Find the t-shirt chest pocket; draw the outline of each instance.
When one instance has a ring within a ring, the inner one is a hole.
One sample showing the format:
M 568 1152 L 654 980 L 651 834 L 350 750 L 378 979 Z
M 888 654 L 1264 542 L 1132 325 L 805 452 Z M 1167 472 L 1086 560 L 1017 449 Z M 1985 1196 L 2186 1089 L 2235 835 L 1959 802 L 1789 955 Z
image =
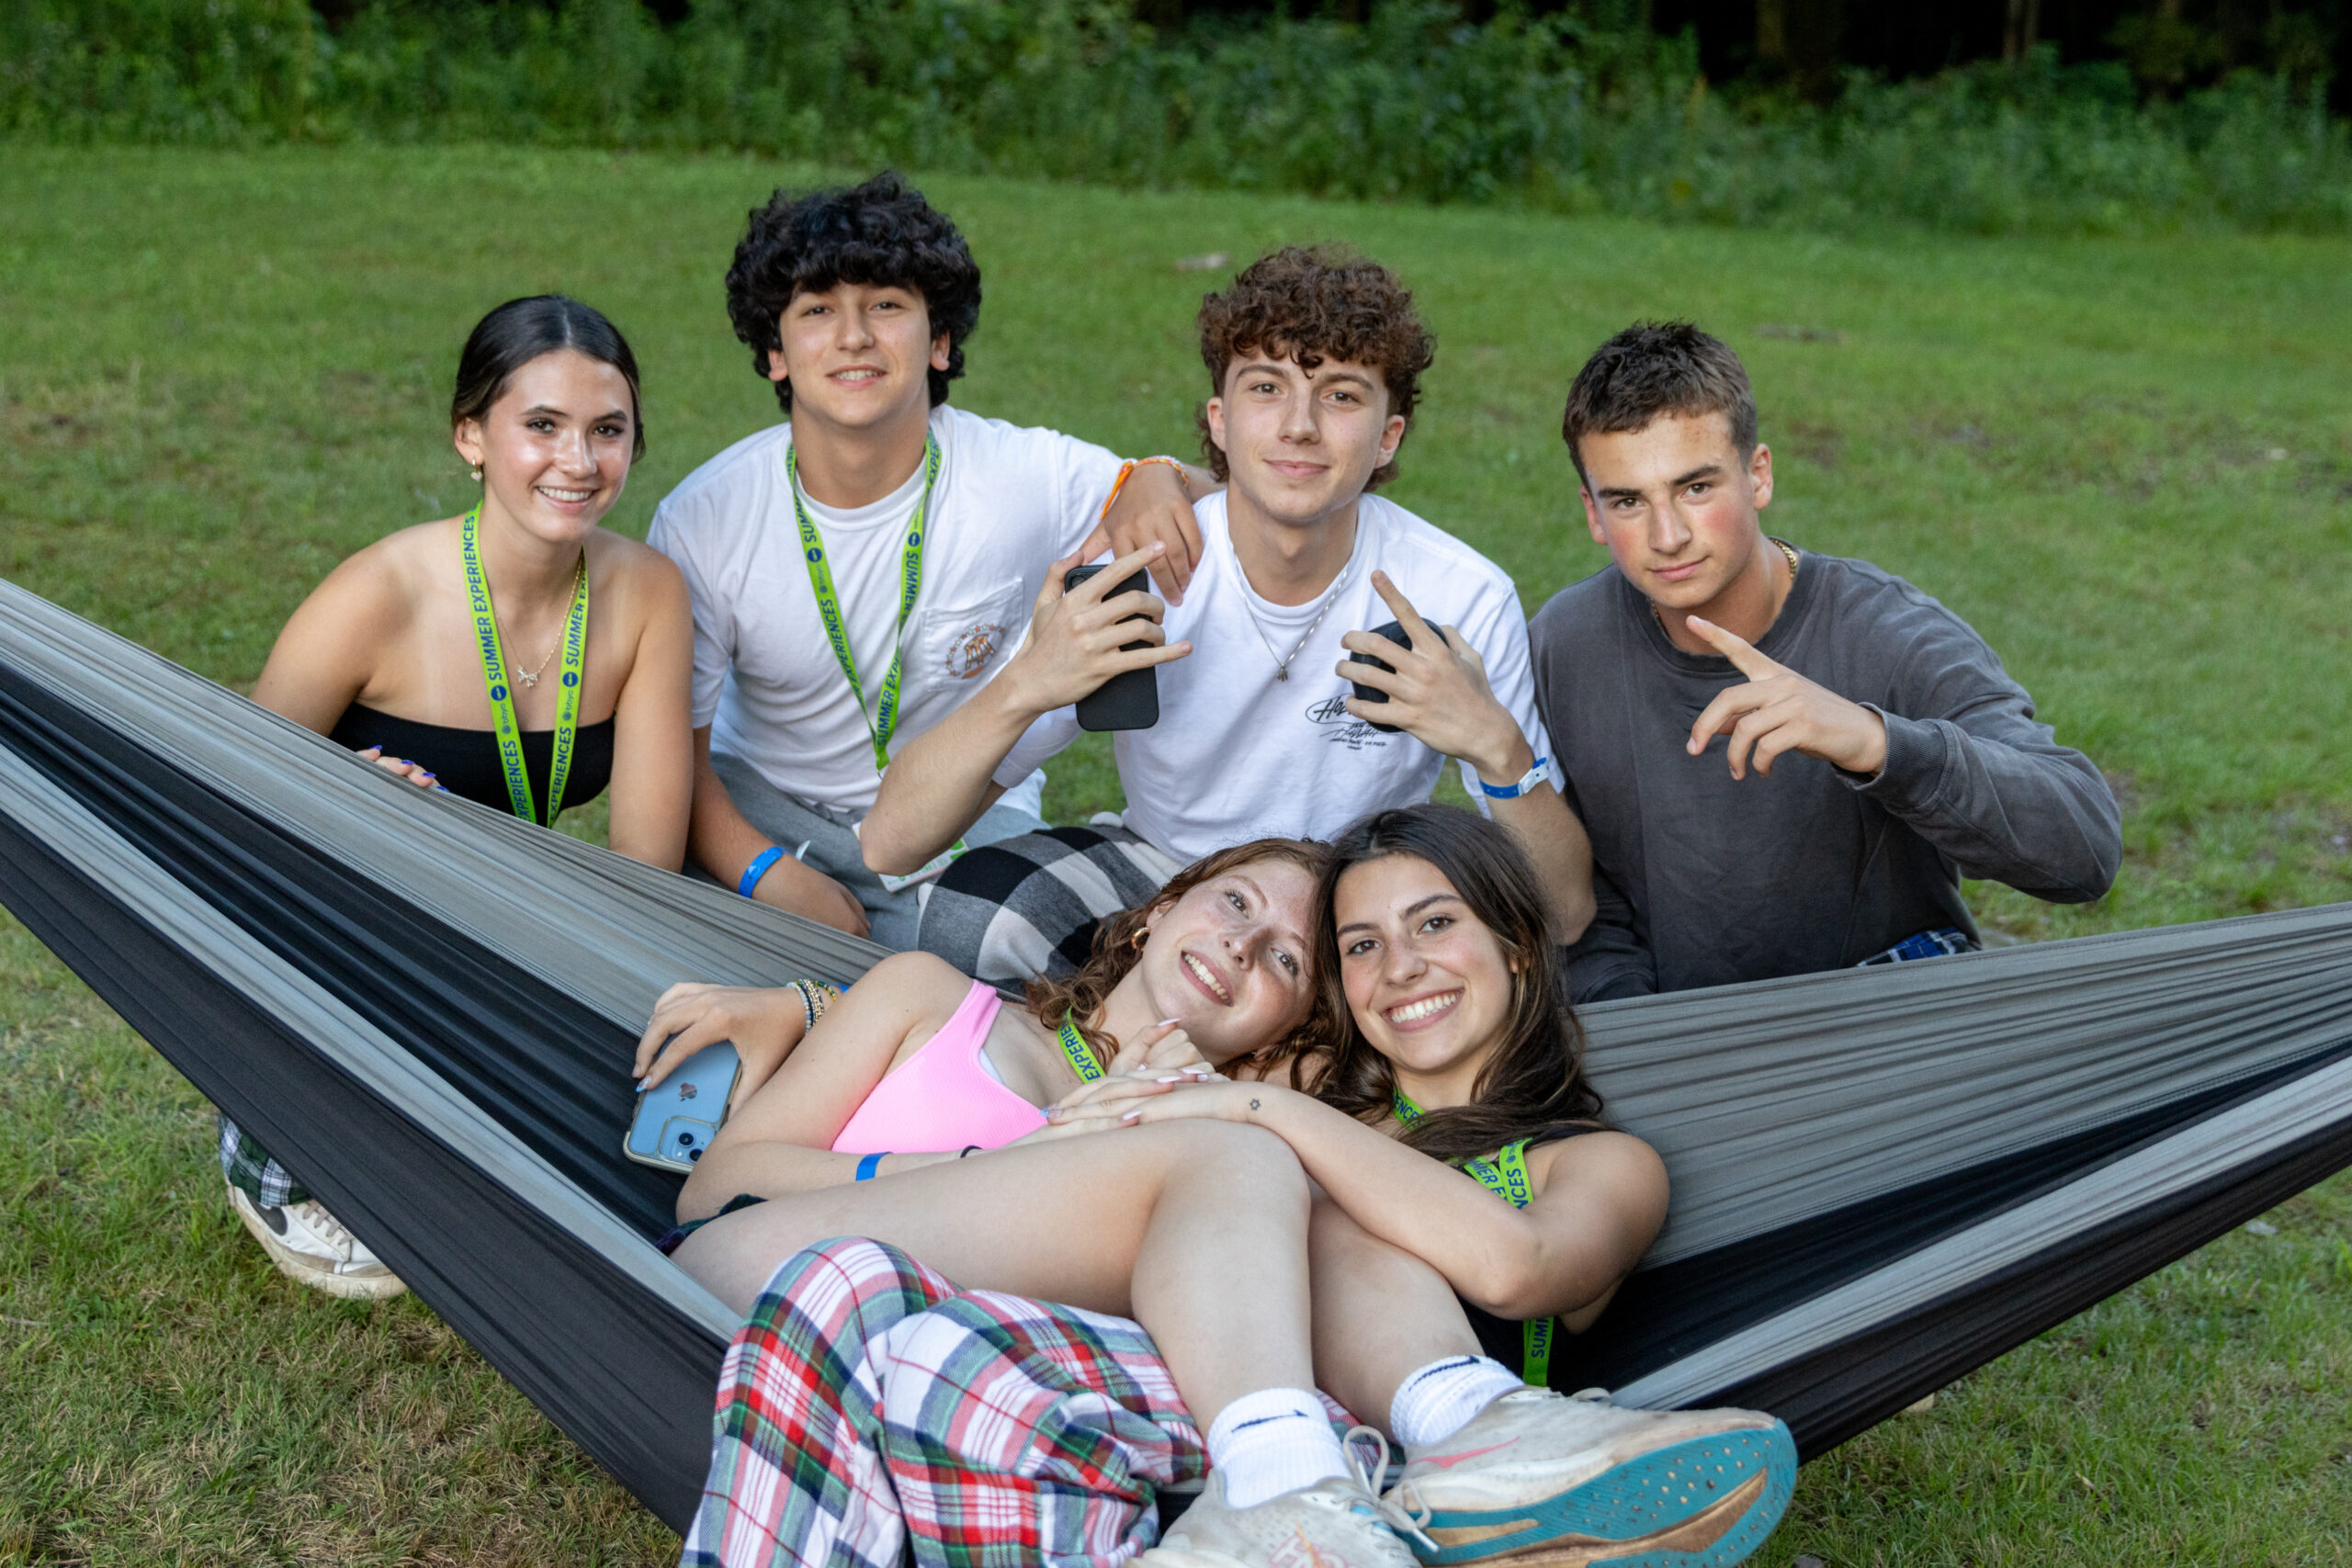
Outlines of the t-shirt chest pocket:
M 954 600 L 924 604 L 919 610 L 920 624 L 909 650 L 909 660 L 931 678 L 955 683 L 978 682 L 1008 656 L 1026 625 L 1028 598 L 1021 579 L 1006 579 L 987 589 L 964 588 Z

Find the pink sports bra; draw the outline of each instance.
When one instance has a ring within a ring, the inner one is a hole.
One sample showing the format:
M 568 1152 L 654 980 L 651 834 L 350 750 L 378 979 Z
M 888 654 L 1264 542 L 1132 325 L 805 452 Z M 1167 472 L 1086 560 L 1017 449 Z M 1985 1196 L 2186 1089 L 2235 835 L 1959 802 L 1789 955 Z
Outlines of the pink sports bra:
M 996 1149 L 1043 1124 L 1045 1114 L 998 1080 L 981 1062 L 981 1047 L 1003 1003 L 993 988 L 976 980 L 955 1013 L 914 1055 L 885 1076 L 854 1114 L 832 1145 L 833 1151 L 864 1154 L 886 1152 L 955 1152 L 971 1145 Z

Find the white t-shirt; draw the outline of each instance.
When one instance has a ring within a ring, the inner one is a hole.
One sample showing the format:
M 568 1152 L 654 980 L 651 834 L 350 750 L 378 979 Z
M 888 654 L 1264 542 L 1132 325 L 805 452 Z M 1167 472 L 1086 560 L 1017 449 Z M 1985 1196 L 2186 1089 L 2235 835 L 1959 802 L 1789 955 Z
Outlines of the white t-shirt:
M 694 725 L 711 725 L 713 749 L 745 760 L 781 792 L 861 818 L 879 788 L 867 721 L 879 705 L 896 634 L 901 559 L 907 527 L 924 488 L 922 468 L 895 493 L 867 506 L 847 511 L 806 502 L 822 540 L 865 701 L 862 716 L 826 636 L 802 553 L 785 461 L 792 434 L 788 423 L 749 436 L 697 468 L 660 504 L 647 538 L 679 566 L 690 590 L 695 625 Z M 1048 566 L 1075 550 L 1095 525 L 1121 462 L 1104 448 L 1048 430 L 1019 427 L 942 405 L 929 418 L 944 458 L 932 497 L 918 596 L 906 626 L 899 719 L 889 744 L 892 753 L 960 706 L 1019 646 Z
M 1430 626 L 1453 625 L 1482 656 L 1493 692 L 1540 756 L 1549 755 L 1549 739 L 1536 710 L 1525 618 L 1511 580 L 1471 547 L 1376 494 L 1362 498 L 1352 558 L 1329 591 L 1302 606 L 1272 605 L 1250 589 L 1231 544 L 1223 493 L 1197 503 L 1204 554 L 1182 603 L 1165 616 L 1167 639 L 1194 644 L 1189 657 L 1158 668 L 1160 721 L 1152 728 L 1117 733 L 1114 747 L 1127 802 L 1125 826 L 1182 863 L 1262 835 L 1329 838 L 1365 812 L 1427 801 L 1445 760 L 1406 732 L 1383 733 L 1349 715 L 1343 705 L 1352 688 L 1332 671 L 1347 655 L 1340 638 L 1396 619 L 1369 582 L 1374 569 L 1384 570 Z M 1074 707 L 1040 717 L 993 774 L 1009 788 L 1080 734 Z M 1328 611 L 1278 682 L 1276 653 L 1288 656 L 1329 599 Z M 1464 783 L 1484 809 L 1474 770 L 1463 764 Z

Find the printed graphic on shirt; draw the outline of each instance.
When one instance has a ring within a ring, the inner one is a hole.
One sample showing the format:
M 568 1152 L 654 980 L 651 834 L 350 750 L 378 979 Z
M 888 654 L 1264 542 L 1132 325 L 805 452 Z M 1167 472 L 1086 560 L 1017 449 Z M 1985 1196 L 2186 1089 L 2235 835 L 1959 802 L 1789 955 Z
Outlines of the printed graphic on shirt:
M 972 681 L 984 671 L 1005 637 L 1008 628 L 1000 622 L 985 622 L 968 627 L 957 634 L 952 641 L 944 665 L 945 673 L 958 681 Z
M 1305 712 L 1308 722 L 1315 726 L 1318 739 L 1356 753 L 1369 747 L 1385 749 L 1397 736 L 1376 730 L 1372 724 L 1351 714 L 1345 706 L 1348 694 L 1340 692 L 1310 705 Z

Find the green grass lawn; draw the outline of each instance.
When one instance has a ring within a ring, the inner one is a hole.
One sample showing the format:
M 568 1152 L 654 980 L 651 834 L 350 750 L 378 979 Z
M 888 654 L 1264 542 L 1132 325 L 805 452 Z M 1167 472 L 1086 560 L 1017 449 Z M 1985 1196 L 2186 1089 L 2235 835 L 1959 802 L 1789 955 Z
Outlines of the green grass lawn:
M 1602 563 L 1584 534 L 1556 414 L 1581 354 L 1634 316 L 1693 316 L 1747 355 L 1780 469 L 1771 526 L 1810 549 L 1865 556 L 1919 582 L 1985 632 L 2058 729 L 2105 766 L 2125 800 L 2127 865 L 2109 899 L 2064 910 L 1980 887 L 1977 907 L 2000 930 L 2038 939 L 2352 897 L 2346 609 L 2352 584 L 2352 245 L 2238 238 L 2058 243 L 1827 239 L 1468 212 L 1085 191 L 945 178 L 925 186 L 963 223 L 988 276 L 988 303 L 957 401 L 986 413 L 1056 425 L 1128 451 L 1186 450 L 1203 383 L 1190 319 L 1211 274 L 1177 270 L 1179 257 L 1340 237 L 1396 265 L 1417 288 L 1442 347 L 1394 494 L 1501 561 L 1530 606 Z M 743 210 L 796 172 L 747 161 L 500 152 L 71 152 L 13 147 L 0 172 L 0 573 L 233 686 L 251 682 L 283 617 L 335 559 L 393 527 L 455 510 L 468 485 L 445 434 L 448 383 L 465 331 L 501 299 L 561 288 L 612 313 L 642 359 L 651 449 L 616 519 L 636 533 L 672 482 L 776 412 L 725 325 L 720 278 Z M 0 1562 L 639 1562 L 674 1557 L 675 1542 L 413 1299 L 371 1310 L 314 1296 L 272 1274 L 221 1201 L 202 1102 L 24 931 L 0 921 Z M 1805 1471 L 1791 1521 L 1758 1562 L 1964 1564 L 2345 1563 L 2352 1546 L 2352 1179 L 2338 1179 L 2088 1314 Z M 1047 801 L 1064 819 L 1117 801 L 1101 750 L 1064 759 Z

